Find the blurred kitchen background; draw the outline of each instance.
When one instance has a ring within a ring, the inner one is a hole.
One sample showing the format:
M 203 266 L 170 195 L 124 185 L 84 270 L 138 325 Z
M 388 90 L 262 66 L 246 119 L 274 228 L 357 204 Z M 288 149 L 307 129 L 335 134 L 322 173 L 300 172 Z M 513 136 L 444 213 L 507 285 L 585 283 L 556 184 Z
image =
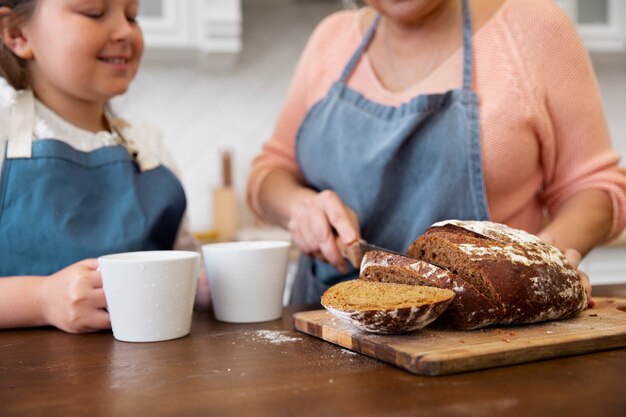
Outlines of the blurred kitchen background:
M 163 129 L 166 143 L 177 162 L 188 198 L 188 213 L 192 231 L 205 241 L 216 238 L 214 217 L 236 229 L 232 238 L 249 239 L 273 237 L 288 238 L 286 232 L 272 228 L 266 229 L 256 223 L 245 204 L 245 185 L 252 160 L 271 133 L 297 61 L 309 35 L 319 21 L 332 12 L 344 8 L 351 0 L 141 0 L 140 20 L 146 41 L 146 56 L 138 77 L 127 94 L 115 100 L 114 107 L 132 120 L 159 126 Z M 578 24 L 579 31 L 590 52 L 602 92 L 606 115 L 614 146 L 622 156 L 622 167 L 626 165 L 626 0 L 559 0 L 560 4 Z M 626 235 L 611 245 L 594 250 L 582 265 L 594 284 L 626 282 Z

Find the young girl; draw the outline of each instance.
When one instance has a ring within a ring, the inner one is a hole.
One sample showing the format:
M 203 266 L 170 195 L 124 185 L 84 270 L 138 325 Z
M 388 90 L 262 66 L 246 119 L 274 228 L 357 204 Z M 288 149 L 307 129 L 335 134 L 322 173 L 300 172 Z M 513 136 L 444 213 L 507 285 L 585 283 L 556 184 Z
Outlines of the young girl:
M 137 71 L 143 51 L 142 32 L 136 21 L 138 2 L 134 0 L 0 0 L 0 72 L 0 129 L 0 148 L 4 152 L 0 164 L 0 278 L 0 328 L 45 325 L 50 324 L 71 333 L 111 328 L 96 257 L 108 253 L 140 250 L 177 249 L 197 249 L 185 225 L 186 198 L 181 184 L 171 170 L 172 164 L 164 150 L 157 132 L 148 128 L 131 126 L 112 116 L 107 106 L 109 100 L 127 90 Z

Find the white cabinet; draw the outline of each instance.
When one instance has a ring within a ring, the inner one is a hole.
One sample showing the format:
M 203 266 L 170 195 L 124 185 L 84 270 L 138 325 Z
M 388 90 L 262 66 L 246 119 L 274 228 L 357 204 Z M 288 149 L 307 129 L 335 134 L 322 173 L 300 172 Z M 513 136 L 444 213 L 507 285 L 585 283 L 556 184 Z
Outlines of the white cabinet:
M 147 48 L 157 48 L 186 47 L 191 46 L 190 26 L 188 21 L 189 15 L 189 1 L 161 0 L 143 0 L 140 4 L 140 10 L 138 19 L 144 33 Z
M 557 3 L 567 12 L 577 25 L 580 34 L 586 46 L 590 52 L 626 52 L 626 1 L 622 0 L 557 0 Z
M 241 0 L 141 0 L 138 20 L 143 30 L 146 44 L 146 58 L 151 59 L 166 59 L 173 56 L 178 58 L 185 57 L 192 57 L 213 64 L 219 59 L 219 66 L 228 66 L 234 62 L 241 49 L 242 23 Z

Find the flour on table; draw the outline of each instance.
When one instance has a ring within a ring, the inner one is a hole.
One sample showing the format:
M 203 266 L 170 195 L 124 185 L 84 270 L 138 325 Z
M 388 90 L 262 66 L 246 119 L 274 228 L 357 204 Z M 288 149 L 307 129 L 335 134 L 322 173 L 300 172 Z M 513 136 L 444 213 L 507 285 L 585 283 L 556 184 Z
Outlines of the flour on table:
M 258 330 L 254 332 L 254 335 L 264 340 L 274 344 L 280 344 L 288 342 L 295 342 L 303 340 L 297 337 L 292 337 L 287 335 L 287 331 Z

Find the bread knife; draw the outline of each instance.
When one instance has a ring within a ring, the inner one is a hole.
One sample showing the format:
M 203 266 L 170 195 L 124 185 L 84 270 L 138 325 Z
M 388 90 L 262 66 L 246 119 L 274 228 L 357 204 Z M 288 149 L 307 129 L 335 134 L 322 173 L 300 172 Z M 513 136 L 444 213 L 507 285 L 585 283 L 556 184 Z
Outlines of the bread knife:
M 365 253 L 371 251 L 378 251 L 414 259 L 424 262 L 429 263 L 442 269 L 450 271 L 449 268 L 429 261 L 422 260 L 400 252 L 372 244 L 362 239 L 357 240 L 347 245 L 343 244 L 339 238 L 337 238 L 337 245 L 343 257 L 347 259 L 355 268 L 359 269 L 361 264 L 362 259 Z

